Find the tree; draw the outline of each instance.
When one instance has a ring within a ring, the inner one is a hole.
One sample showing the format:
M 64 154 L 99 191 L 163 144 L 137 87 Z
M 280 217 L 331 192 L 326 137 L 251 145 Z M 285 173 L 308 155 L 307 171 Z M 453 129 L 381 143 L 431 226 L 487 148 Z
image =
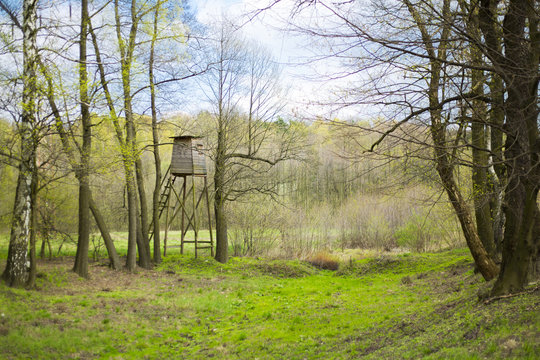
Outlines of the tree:
M 442 183 L 461 223 L 462 228 L 478 268 L 487 280 L 497 276 L 498 270 L 485 248 L 491 245 L 486 208 L 481 197 L 476 198 L 476 224 L 455 179 L 455 165 L 468 165 L 474 167 L 474 181 L 483 193 L 488 185 L 485 170 L 493 168 L 499 183 L 505 185 L 504 202 L 505 223 L 502 268 L 492 294 L 509 293 L 520 289 L 528 282 L 528 270 L 538 253 L 538 154 L 538 5 L 529 0 L 510 0 L 502 7 L 496 1 L 462 2 L 460 10 L 448 1 L 437 3 L 405 0 L 401 2 L 374 1 L 369 9 L 361 8 L 350 2 L 331 3 L 324 1 L 297 1 L 296 13 L 316 8 L 319 15 L 325 16 L 325 27 L 316 27 L 315 23 L 302 23 L 299 18 L 296 28 L 301 32 L 316 36 L 330 44 L 330 53 L 323 54 L 349 65 L 340 75 L 357 77 L 366 86 L 363 90 L 351 89 L 339 100 L 342 106 L 371 103 L 396 112 L 407 111 L 406 115 L 388 130 L 381 131 L 381 138 L 375 142 L 373 148 L 389 137 L 396 137 L 394 132 L 404 124 L 422 119 L 423 114 L 429 114 L 431 142 L 424 145 L 433 147 L 435 163 Z M 464 118 L 457 113 L 456 103 L 471 101 L 473 118 Z M 459 150 L 461 143 L 472 149 L 474 160 L 467 162 Z M 461 49 L 465 46 L 473 47 L 472 61 L 463 58 Z M 495 231 L 501 228 L 497 205 L 493 205 L 491 216 L 496 218 Z M 467 144 L 466 130 L 472 120 L 473 144 Z M 491 115 L 487 121 L 483 118 L 486 101 L 491 107 Z M 506 137 L 503 158 L 502 153 L 503 132 Z M 456 76 L 469 71 L 470 77 Z M 501 111 L 504 107 L 505 111 L 503 127 Z M 487 132 L 492 135 L 491 143 L 487 141 Z M 485 95 L 481 88 L 492 90 Z M 478 236 L 479 227 L 484 241 Z M 485 78 L 491 79 L 487 87 Z M 502 81 L 507 94 L 503 93 Z
M 161 261 L 160 231 L 159 214 L 159 204 L 161 193 L 162 174 L 161 171 L 161 160 L 159 148 L 158 118 L 156 100 L 156 92 L 154 74 L 155 47 L 158 37 L 158 23 L 160 12 L 160 5 L 158 4 L 155 9 L 151 36 L 150 53 L 148 67 L 148 71 L 150 91 L 150 102 L 152 121 L 152 130 L 153 148 L 155 172 L 155 181 L 153 193 L 152 219 L 153 245 L 153 260 L 158 265 Z
M 90 24 L 90 32 L 95 53 L 101 86 L 109 112 L 108 116 L 114 127 L 116 137 L 120 146 L 126 182 L 128 205 L 128 251 L 127 268 L 133 272 L 136 260 L 136 251 L 139 250 L 139 265 L 146 268 L 151 267 L 150 250 L 148 236 L 149 227 L 147 198 L 145 190 L 140 147 L 137 139 L 135 107 L 135 96 L 148 95 L 150 109 L 152 113 L 155 165 L 160 167 L 158 142 L 156 88 L 171 83 L 176 83 L 196 75 L 201 72 L 188 70 L 187 74 L 178 70 L 184 67 L 178 65 L 179 57 L 177 46 L 183 42 L 181 34 L 184 29 L 181 25 L 184 17 L 179 14 L 181 10 L 174 1 L 141 2 L 133 0 L 129 2 L 129 7 L 118 1 L 113 2 L 114 20 L 115 46 L 119 50 L 120 62 L 112 64 L 113 71 L 120 76 L 114 78 L 110 73 L 111 64 L 105 61 L 109 58 L 116 58 L 116 54 L 104 54 L 101 50 L 105 39 L 100 40 L 98 31 Z M 168 74 L 161 69 L 156 69 L 156 47 L 162 42 L 173 47 L 167 49 L 168 62 L 175 65 L 168 65 L 175 70 Z M 159 253 L 159 231 L 156 231 L 158 238 L 154 238 L 154 251 Z M 116 89 L 121 89 L 121 106 L 115 101 Z M 154 217 L 152 226 L 159 227 L 159 219 Z M 159 180 L 154 189 L 154 197 L 159 188 Z M 154 201 L 153 214 L 158 215 L 154 211 L 159 204 Z M 105 37 L 111 34 L 100 28 Z M 159 262 L 159 254 L 154 254 L 154 259 Z M 144 65 L 136 66 L 141 59 Z M 147 105 L 147 99 L 139 101 Z M 147 53 L 151 53 L 146 63 Z M 123 111 L 124 118 L 119 117 Z M 119 78 L 119 83 L 114 82 Z
M 36 44 L 37 32 L 37 0 L 23 0 L 23 57 L 24 63 L 23 80 L 22 114 L 19 129 L 21 140 L 21 146 L 19 172 L 13 214 L 7 263 L 2 277 L 9 286 L 18 287 L 24 285 L 27 279 L 27 253 L 31 222 L 33 175 L 36 170 L 35 162 L 36 146 L 34 131 L 36 120 L 37 74 L 37 48 Z M 6 4 L 2 0 L 0 7 L 6 9 Z
M 115 29 L 117 44 L 120 54 L 120 75 L 123 98 L 123 111 L 125 115 L 125 136 L 121 127 L 119 118 L 108 83 L 99 45 L 95 31 L 90 22 L 89 27 L 99 72 L 101 84 L 109 110 L 109 117 L 115 128 L 116 136 L 121 148 L 125 175 L 128 203 L 128 251 L 126 267 L 129 271 L 134 271 L 136 264 L 136 251 L 139 250 L 139 264 L 148 269 L 151 265 L 150 260 L 149 243 L 142 238 L 147 229 L 141 224 L 140 211 L 137 203 L 139 198 L 141 204 L 146 204 L 146 199 L 143 188 L 140 165 L 137 165 L 139 155 L 137 150 L 133 108 L 132 104 L 133 96 L 131 88 L 131 82 L 132 78 L 131 71 L 134 60 L 134 55 L 139 23 L 141 19 L 151 9 L 143 8 L 137 8 L 137 2 L 134 0 L 130 2 L 128 19 L 130 23 L 128 34 L 125 38 L 122 30 L 124 26 L 122 19 L 120 2 L 116 0 L 114 6 Z M 141 209 L 145 210 L 147 206 L 143 205 Z M 144 219 L 146 214 L 142 213 Z
M 214 127 L 209 141 L 212 145 L 211 157 L 214 162 L 214 208 L 216 223 L 216 260 L 225 264 L 228 259 L 228 247 L 226 203 L 237 199 L 243 195 L 252 192 L 271 192 L 272 185 L 262 179 L 272 166 L 290 157 L 293 152 L 293 138 L 287 133 L 276 134 L 271 123 L 282 108 L 278 78 L 279 69 L 268 54 L 259 46 L 247 46 L 231 24 L 224 20 L 215 30 L 211 55 L 211 68 L 205 77 L 202 87 L 212 108 L 210 116 L 213 120 Z
M 79 82 L 80 102 L 82 129 L 82 143 L 80 163 L 77 173 L 79 184 L 79 205 L 78 238 L 77 251 L 73 271 L 82 277 L 88 278 L 88 257 L 90 230 L 90 183 L 89 185 L 91 141 L 92 135 L 91 128 L 92 126 L 89 108 L 88 83 L 87 62 L 87 42 L 89 17 L 88 10 L 88 0 L 81 0 L 81 19 L 79 49 Z
M 535 267 L 540 247 L 540 215 L 537 201 L 540 187 L 540 144 L 538 114 L 538 89 L 540 77 L 539 68 L 540 53 L 539 4 L 531 0 L 510 0 L 505 8 L 502 24 L 499 22 L 500 16 L 497 12 L 497 3 L 490 0 L 482 0 L 480 4 L 480 26 L 485 40 L 474 39 L 482 45 L 482 49 L 493 65 L 495 71 L 504 81 L 507 94 L 504 102 L 505 116 L 504 130 L 506 137 L 504 149 L 504 161 L 507 178 L 507 183 L 504 199 L 504 209 L 506 221 L 503 243 L 503 256 L 500 274 L 491 294 L 498 295 L 518 291 L 524 287 L 530 279 L 531 266 Z M 499 33 L 502 33 L 504 52 L 496 45 Z

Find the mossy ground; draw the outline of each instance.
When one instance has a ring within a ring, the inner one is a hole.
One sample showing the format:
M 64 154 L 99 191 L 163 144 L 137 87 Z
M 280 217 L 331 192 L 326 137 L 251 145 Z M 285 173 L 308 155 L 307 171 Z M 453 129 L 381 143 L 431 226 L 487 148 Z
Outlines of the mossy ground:
M 209 258 L 195 259 L 191 256 L 170 255 L 156 270 L 140 270 L 136 275 L 113 271 L 99 263 L 91 264 L 91 280 L 82 280 L 71 272 L 72 258 L 53 259 L 39 263 L 38 290 L 12 289 L 0 284 L 0 358 L 12 359 L 105 358 L 128 359 L 203 358 L 236 359 L 391 359 L 536 358 L 540 352 L 540 297 L 538 292 L 499 300 L 486 305 L 478 301 L 477 293 L 485 284 L 479 275 L 475 275 L 468 251 L 460 250 L 434 254 L 385 256 L 344 262 L 337 272 L 317 269 L 304 262 L 241 258 L 232 258 L 228 264 L 222 265 Z

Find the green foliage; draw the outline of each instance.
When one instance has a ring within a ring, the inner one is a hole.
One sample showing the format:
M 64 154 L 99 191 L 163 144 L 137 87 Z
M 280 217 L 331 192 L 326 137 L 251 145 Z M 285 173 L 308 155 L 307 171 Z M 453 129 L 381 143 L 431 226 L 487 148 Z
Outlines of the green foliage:
M 432 225 L 429 220 L 422 216 L 415 214 L 409 218 L 406 224 L 399 228 L 394 234 L 397 244 L 401 247 L 420 252 L 424 251 L 426 245 L 431 239 L 431 235 Z

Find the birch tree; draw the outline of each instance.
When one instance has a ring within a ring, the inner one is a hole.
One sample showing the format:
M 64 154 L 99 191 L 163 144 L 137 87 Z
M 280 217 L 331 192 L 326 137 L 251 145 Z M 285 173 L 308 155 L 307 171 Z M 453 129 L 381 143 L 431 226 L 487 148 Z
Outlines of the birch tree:
M 23 55 L 23 80 L 22 115 L 18 130 L 21 138 L 21 146 L 19 170 L 13 213 L 7 262 L 2 277 L 9 286 L 19 287 L 24 285 L 28 277 L 27 256 L 31 222 L 32 201 L 31 196 L 32 192 L 33 176 L 35 170 L 36 142 L 34 136 L 34 128 L 36 121 L 37 75 L 37 48 L 36 44 L 37 32 L 37 8 L 38 0 L 24 0 L 22 5 Z M 6 2 L 2 1 L 0 7 L 7 8 Z

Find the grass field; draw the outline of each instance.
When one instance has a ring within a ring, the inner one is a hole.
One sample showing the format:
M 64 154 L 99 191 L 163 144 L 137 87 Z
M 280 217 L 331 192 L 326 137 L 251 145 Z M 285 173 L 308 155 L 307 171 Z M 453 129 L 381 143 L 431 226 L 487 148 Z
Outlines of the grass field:
M 76 252 L 76 245 L 77 235 L 73 234 L 71 238 L 64 236 L 58 236 L 49 240 L 51 251 L 53 257 L 62 256 L 75 256 Z M 101 236 L 97 233 L 93 233 L 90 238 L 90 246 L 89 257 L 98 259 L 107 257 L 107 252 Z M 127 250 L 128 232 L 111 232 L 110 234 L 113 240 L 116 249 L 120 256 L 127 255 Z M 167 244 L 169 253 L 179 253 L 181 235 L 181 231 L 168 231 Z M 0 259 L 7 258 L 9 239 L 9 233 L 0 234 Z M 210 235 L 208 230 L 199 230 L 198 240 L 210 240 Z M 193 244 L 185 244 L 185 253 L 193 253 Z M 186 235 L 186 240 L 194 240 L 194 235 L 193 231 L 188 231 Z M 37 253 L 39 254 L 41 246 L 41 241 L 37 242 Z M 47 245 L 45 248 L 45 256 L 49 258 L 49 249 Z M 162 231 L 160 239 L 163 247 L 164 231 Z M 215 230 L 213 233 L 215 242 Z
M 540 351 L 540 299 L 538 290 L 485 304 L 479 301 L 477 293 L 488 287 L 474 271 L 466 249 L 435 254 L 380 256 L 342 263 L 338 271 L 319 270 L 304 262 L 242 258 L 232 258 L 228 264 L 222 265 L 210 259 L 176 255 L 168 256 L 156 270 L 141 270 L 136 274 L 112 271 L 98 261 L 90 266 L 91 280 L 82 280 L 69 270 L 74 259 L 67 257 L 39 262 L 38 290 L 30 291 L 0 286 L 0 359 L 63 359 L 72 358 L 155 359 L 182 358 L 253 359 L 494 359 L 513 358 L 536 359 Z

